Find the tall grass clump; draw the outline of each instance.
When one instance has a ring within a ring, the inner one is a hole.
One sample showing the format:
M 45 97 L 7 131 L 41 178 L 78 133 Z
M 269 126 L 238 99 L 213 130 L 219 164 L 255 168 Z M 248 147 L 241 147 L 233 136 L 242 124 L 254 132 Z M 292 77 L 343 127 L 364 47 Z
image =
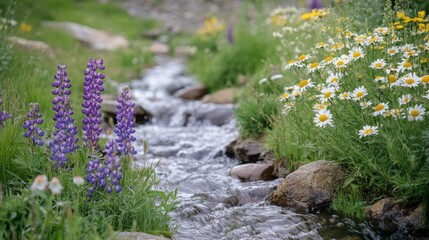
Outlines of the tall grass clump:
M 393 15 L 389 14 L 392 6 L 388 6 L 385 14 L 391 16 L 385 19 L 385 25 L 370 29 L 351 30 L 348 26 L 348 20 L 337 16 L 333 9 L 328 13 L 329 25 L 324 25 L 326 40 L 315 40 L 313 47 L 301 49 L 302 53 L 291 59 L 285 61 L 283 66 L 286 72 L 293 72 L 295 76 L 290 85 L 286 86 L 281 99 L 284 103 L 283 116 L 274 125 L 268 136 L 270 146 L 278 159 L 287 159 L 287 165 L 293 168 L 305 162 L 321 159 L 330 159 L 342 164 L 349 173 L 343 187 L 350 187 L 366 193 L 363 200 L 371 201 L 382 196 L 392 196 L 396 198 L 417 201 L 427 200 L 429 192 L 427 185 L 429 181 L 425 134 L 428 122 L 427 112 L 429 95 L 428 88 L 429 79 L 427 66 L 429 46 L 428 37 L 429 28 L 428 19 L 424 11 L 404 10 L 397 9 Z M 338 200 L 338 206 L 344 201 Z

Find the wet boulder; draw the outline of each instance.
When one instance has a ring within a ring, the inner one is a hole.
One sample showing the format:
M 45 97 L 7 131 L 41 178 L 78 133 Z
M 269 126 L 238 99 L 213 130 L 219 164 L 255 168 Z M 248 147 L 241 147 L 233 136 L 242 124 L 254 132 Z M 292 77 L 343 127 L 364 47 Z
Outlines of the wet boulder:
M 286 176 L 282 182 L 274 192 L 270 195 L 268 199 L 270 203 L 281 206 L 287 206 L 300 208 L 304 210 L 314 210 L 328 205 L 331 201 L 334 192 L 336 188 L 344 179 L 345 175 L 341 167 L 336 163 L 329 161 L 319 160 L 302 166 L 295 171 Z
M 237 165 L 231 169 L 230 175 L 238 178 L 242 181 L 248 182 L 253 181 L 264 180 L 266 181 L 271 180 L 275 178 L 275 176 L 273 176 L 273 166 L 270 164 L 263 164 L 249 163 L 247 164 Z
M 366 212 L 366 219 L 373 224 L 374 227 L 381 231 L 392 233 L 399 232 L 410 232 L 429 231 L 424 223 L 424 209 L 422 204 L 414 203 L 400 203 L 396 201 L 392 198 L 386 198 L 380 200 L 368 208 Z
M 238 90 L 235 88 L 226 88 L 205 96 L 204 97 L 202 100 L 202 101 L 207 103 L 222 104 L 234 103 L 234 97 Z
M 187 122 L 186 125 L 190 124 L 199 123 L 209 123 L 213 125 L 220 126 L 221 126 L 229 122 L 230 122 L 233 117 L 234 110 L 232 105 L 225 105 L 221 106 L 206 106 L 206 108 L 201 108 L 195 109 L 192 111 L 186 113 L 188 118 L 186 122 Z
M 202 98 L 206 93 L 207 95 L 208 89 L 203 85 L 191 85 L 181 89 L 174 94 L 174 96 L 182 99 L 189 100 L 196 100 Z
M 116 115 L 115 110 L 117 103 L 115 100 L 104 100 L 101 105 L 101 111 L 103 114 L 103 118 L 104 122 L 109 123 L 107 124 L 116 123 Z M 138 105 L 137 104 L 134 108 L 134 115 L 136 124 L 142 124 L 146 123 L 151 120 L 152 114 L 142 107 Z
M 237 140 L 233 142 L 227 146 L 227 154 L 229 157 L 233 157 L 239 160 L 243 163 L 256 163 L 257 161 L 264 160 L 260 157 L 264 152 L 263 143 L 259 141 L 252 139 L 247 139 L 245 140 Z

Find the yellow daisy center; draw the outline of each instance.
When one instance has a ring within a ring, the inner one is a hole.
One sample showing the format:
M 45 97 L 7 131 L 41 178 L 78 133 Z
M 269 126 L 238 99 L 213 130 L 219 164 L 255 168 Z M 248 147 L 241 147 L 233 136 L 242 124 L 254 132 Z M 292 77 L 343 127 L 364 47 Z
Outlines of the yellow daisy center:
M 405 62 L 403 65 L 404 68 L 409 68 L 413 65 L 409 62 Z
M 331 61 L 333 58 L 333 56 L 329 56 L 323 60 L 325 61 L 323 62 L 327 62 L 326 63 Z
M 331 96 L 332 92 L 328 92 L 330 91 L 324 93 L 324 98 L 329 98 Z
M 392 54 L 396 53 L 396 50 L 392 49 L 391 50 L 390 48 L 389 53 Z
M 337 63 L 337 66 L 341 66 L 344 65 L 344 61 L 343 60 L 339 60 Z
M 341 95 L 345 98 L 346 98 L 350 95 L 348 93 L 344 93 Z
M 299 84 L 299 87 L 302 88 L 308 85 L 309 81 L 307 80 L 301 80 Z
M 373 109 L 376 111 L 380 111 L 384 109 L 384 104 L 379 104 Z
M 361 53 L 359 52 L 354 52 L 353 55 L 354 58 L 357 58 L 361 56 Z
M 360 91 L 361 92 L 357 92 L 356 95 L 356 97 L 359 98 L 363 96 L 364 94 L 364 93 Z
M 288 63 L 289 65 L 295 63 L 295 60 L 290 60 Z
M 304 54 L 298 57 L 299 62 L 300 61 L 303 61 L 306 57 L 306 55 Z
M 426 75 L 422 77 L 421 80 L 423 83 L 429 83 L 429 75 Z
M 410 113 L 411 116 L 414 117 L 418 117 L 420 115 L 420 111 L 416 109 L 413 109 Z
M 389 83 L 395 83 L 397 79 L 395 75 L 389 75 L 388 78 Z
M 377 68 L 381 68 L 382 67 L 382 63 L 375 63 L 375 65 L 373 65 Z
M 289 94 L 287 93 L 285 93 L 279 97 L 282 99 L 284 99 L 289 97 Z
M 405 84 L 406 83 L 410 85 L 414 84 L 415 82 L 416 81 L 412 78 L 408 78 L 405 80 Z
M 325 114 L 321 114 L 319 117 L 319 121 L 322 122 L 326 122 L 324 121 L 328 120 L 328 116 Z
M 369 128 L 369 129 L 364 130 L 364 135 L 369 135 L 373 133 L 374 131 L 374 130 Z
M 333 77 L 330 81 L 330 83 L 333 83 L 338 81 L 338 78 L 337 77 Z
M 317 67 L 318 66 L 319 66 L 318 62 L 315 62 L 311 64 L 310 67 L 312 69 Z

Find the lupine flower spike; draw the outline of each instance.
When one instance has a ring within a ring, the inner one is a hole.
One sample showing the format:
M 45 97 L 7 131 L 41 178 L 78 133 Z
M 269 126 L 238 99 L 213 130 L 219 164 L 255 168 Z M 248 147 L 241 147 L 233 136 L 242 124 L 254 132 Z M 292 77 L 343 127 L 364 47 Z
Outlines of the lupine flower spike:
M 0 128 L 3 124 L 5 120 L 6 121 L 9 117 L 10 119 L 10 115 L 5 111 L 0 111 Z M 3 103 L 2 97 L 2 93 L 0 90 L 0 108 Z
M 98 189 L 105 188 L 107 193 L 111 193 L 113 190 L 117 193 L 121 192 L 122 188 L 120 184 L 120 180 L 122 179 L 122 172 L 121 168 L 120 159 L 117 153 L 117 145 L 115 141 L 111 140 L 105 145 L 106 155 L 106 160 L 102 163 L 99 158 L 94 158 L 89 162 L 86 170 L 88 174 L 86 180 L 92 185 L 89 190 L 88 194 L 91 199 L 95 190 Z
M 99 125 L 102 123 L 100 110 L 102 99 L 100 95 L 103 90 L 104 92 L 103 84 L 103 80 L 105 77 L 102 73 L 98 73 L 97 70 L 104 70 L 103 61 L 102 59 L 96 60 L 90 59 L 87 65 L 87 68 L 84 72 L 85 77 L 84 88 L 84 92 L 83 97 L 84 101 L 82 105 L 83 108 L 82 113 L 86 115 L 83 121 L 83 142 L 84 146 L 88 146 L 91 151 L 91 155 L 93 155 L 95 149 L 99 147 L 98 143 L 100 134 L 102 130 Z
M 53 138 L 50 144 L 52 152 L 51 159 L 54 163 L 55 168 L 63 167 L 67 161 L 67 154 L 76 150 L 78 146 L 76 144 L 78 140 L 75 136 L 77 133 L 77 128 L 74 124 L 74 119 L 72 118 L 73 112 L 69 96 L 71 92 L 69 89 L 71 86 L 70 79 L 68 79 L 65 65 L 59 65 L 58 70 L 54 76 L 55 80 L 51 85 L 56 88 L 51 92 L 55 96 L 52 102 L 54 105 L 53 110 L 56 112 L 53 118 L 55 122 L 55 130 L 53 134 Z
M 23 128 L 27 130 L 24 135 L 26 138 L 30 138 L 33 144 L 36 145 L 43 146 L 44 142 L 39 138 L 43 136 L 44 136 L 44 132 L 41 129 L 39 125 L 43 123 L 42 115 L 39 113 L 40 109 L 40 107 L 38 103 L 31 103 L 30 106 L 30 110 L 27 114 L 27 120 L 23 123 Z
M 121 95 L 117 98 L 118 104 L 115 111 L 117 121 L 116 128 L 114 131 L 118 137 L 116 141 L 118 144 L 118 154 L 123 154 L 127 157 L 133 155 L 137 153 L 131 143 L 137 139 L 131 135 L 136 131 L 133 129 L 134 125 L 134 109 L 135 104 L 131 100 L 130 92 L 128 86 L 122 90 Z

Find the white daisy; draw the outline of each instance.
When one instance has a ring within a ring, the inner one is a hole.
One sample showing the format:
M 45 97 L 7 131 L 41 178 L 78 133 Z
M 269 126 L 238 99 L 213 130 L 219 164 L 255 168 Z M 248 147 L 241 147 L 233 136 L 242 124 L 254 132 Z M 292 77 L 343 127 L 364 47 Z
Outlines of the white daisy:
M 321 64 L 320 66 L 319 62 L 314 62 L 312 63 L 307 65 L 307 69 L 309 73 L 311 73 L 321 68 Z
M 393 56 L 399 52 L 399 48 L 395 46 L 394 46 L 392 47 L 391 47 L 387 49 L 387 53 L 391 56 Z
M 381 76 L 376 76 L 374 80 L 374 82 L 381 83 L 386 83 L 387 82 L 385 77 Z
M 298 63 L 299 62 L 301 62 L 305 61 L 311 57 L 311 55 L 309 54 L 305 55 L 307 54 L 303 54 L 301 55 L 297 58 Z
M 339 57 L 341 58 L 337 58 L 333 59 L 333 66 L 338 69 L 344 69 L 349 62 L 349 61 L 348 57 Z
M 318 111 L 317 111 L 316 115 L 313 120 L 316 125 L 316 126 L 321 127 L 329 126 L 333 126 L 332 115 L 328 109 L 323 109 Z
M 360 47 L 353 47 L 349 52 L 349 57 L 351 60 L 355 60 L 363 58 L 365 55 L 362 48 Z
M 379 133 L 378 128 L 377 126 L 373 126 L 365 125 L 360 131 L 359 129 L 359 134 L 358 132 L 359 138 L 360 138 L 372 135 L 377 135 Z
M 407 74 L 401 78 L 401 86 L 412 88 L 413 87 L 417 87 L 419 84 L 421 80 L 415 73 L 411 73 Z
M 363 86 L 356 88 L 352 93 L 352 99 L 356 101 L 360 100 L 368 94 L 366 88 Z
M 429 75 L 425 75 L 421 77 L 420 80 L 423 85 L 427 85 L 429 82 Z
M 410 102 L 412 97 L 410 94 L 406 94 L 402 96 L 400 96 L 402 97 L 398 99 L 399 105 L 404 105 Z
M 338 86 L 339 82 L 339 81 L 343 76 L 343 74 L 339 73 L 334 73 L 330 71 L 329 74 L 330 74 L 327 79 L 326 82 L 328 85 L 329 86 Z
M 347 100 L 351 99 L 350 94 L 350 92 L 344 92 L 342 93 L 338 96 L 340 100 Z
M 406 70 L 412 70 L 413 65 L 412 64 L 412 63 L 407 60 L 409 59 L 404 59 L 403 61 L 399 63 L 397 68 L 398 72 L 402 72 Z
M 378 104 L 374 107 L 373 108 L 374 112 L 372 114 L 373 116 L 377 116 L 382 115 L 388 110 L 388 103 L 380 103 Z
M 408 108 L 408 120 L 411 121 L 423 121 L 423 117 L 425 113 L 425 110 L 422 105 L 416 105 L 413 107 Z
M 322 102 L 326 102 L 333 98 L 334 98 L 335 94 L 335 89 L 331 87 L 326 87 L 328 88 L 323 88 L 320 95 L 318 95 L 318 97 Z
M 298 88 L 302 90 L 303 91 L 304 91 L 308 88 L 314 87 L 314 85 L 312 81 L 310 80 L 312 79 L 305 79 L 301 80 L 297 86 L 298 86 Z
M 372 105 L 372 101 L 362 101 L 364 102 L 360 102 L 359 104 L 362 109 L 364 109 L 368 108 Z
M 378 59 L 374 61 L 374 63 L 373 61 L 369 67 L 375 69 L 382 69 L 386 64 L 385 60 L 383 59 Z

